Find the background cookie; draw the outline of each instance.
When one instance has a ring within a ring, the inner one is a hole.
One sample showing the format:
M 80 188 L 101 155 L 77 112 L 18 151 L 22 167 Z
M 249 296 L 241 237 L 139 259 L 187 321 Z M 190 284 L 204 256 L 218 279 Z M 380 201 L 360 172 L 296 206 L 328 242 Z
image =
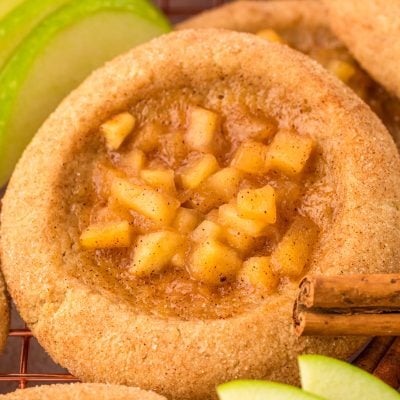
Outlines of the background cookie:
M 115 385 L 97 384 L 78 384 L 67 384 L 45 385 L 33 388 L 25 389 L 4 395 L 0 395 L 0 399 L 9 400 L 162 400 L 166 398 L 160 396 L 155 393 L 138 389 Z
M 400 96 L 400 12 L 400 2 L 396 0 L 326 0 L 325 3 L 329 10 L 330 23 L 334 31 L 348 47 L 362 65 L 372 76 L 389 90 L 398 96 Z
M 269 1 L 242 1 L 226 4 L 220 7 L 206 11 L 177 25 L 176 29 L 199 28 L 221 28 L 254 33 L 267 29 L 272 29 L 282 36 L 291 47 L 304 53 L 315 59 L 345 82 L 349 86 L 364 100 L 383 121 L 395 140 L 400 147 L 400 100 L 387 92 L 384 88 L 376 82 L 358 65 L 345 46 L 330 29 L 327 9 L 321 1 L 313 0 L 294 1 L 290 0 L 271 0 Z M 345 18 L 332 16 L 332 21 L 339 21 L 346 35 L 349 31 L 348 26 L 353 26 L 351 21 L 344 22 Z M 386 63 L 377 62 L 371 54 L 373 67 L 384 73 L 386 66 L 382 70 L 381 65 Z M 397 58 L 392 58 L 389 68 L 396 65 Z M 328 5 L 342 4 L 338 1 L 327 1 Z M 345 1 L 347 7 L 354 3 Z M 396 38 L 395 33 L 391 32 L 391 37 Z M 363 42 L 356 40 L 356 46 Z M 362 65 L 369 71 L 368 65 Z M 358 52 L 353 52 L 358 59 Z M 351 41 L 354 36 L 349 36 Z M 394 74 L 397 79 L 399 74 Z M 359 58 L 362 64 L 363 58 Z

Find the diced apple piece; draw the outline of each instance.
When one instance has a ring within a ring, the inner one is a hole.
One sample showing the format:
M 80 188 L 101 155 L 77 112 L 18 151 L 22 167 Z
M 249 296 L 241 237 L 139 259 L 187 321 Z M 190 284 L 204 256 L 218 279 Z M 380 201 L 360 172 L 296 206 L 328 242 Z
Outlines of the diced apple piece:
M 223 234 L 223 230 L 221 226 L 214 222 L 209 220 L 205 220 L 191 233 L 190 238 L 195 242 L 200 242 L 205 241 L 210 238 L 213 239 L 220 239 Z
M 184 268 L 186 263 L 185 258 L 185 252 L 181 250 L 180 250 L 172 257 L 171 261 L 171 265 L 178 268 Z
M 208 239 L 207 241 L 197 244 L 190 256 L 189 262 L 189 266 L 192 277 L 197 280 L 209 285 L 219 285 L 233 278 L 242 265 L 242 261 L 236 252 L 229 247 L 213 239 Z
M 174 218 L 179 207 L 180 203 L 177 199 L 166 194 L 158 192 L 152 188 L 135 184 L 122 179 L 117 179 L 113 182 L 111 192 L 115 199 L 122 205 L 139 213 L 152 220 L 159 225 L 165 226 L 170 224 Z
M 159 188 L 167 192 L 174 194 L 176 193 L 174 170 L 170 169 L 143 169 L 140 173 L 141 179 L 147 184 L 155 188 Z
M 202 182 L 219 169 L 218 163 L 215 157 L 211 154 L 202 154 L 189 160 L 188 163 L 179 170 L 179 175 L 181 184 L 183 188 L 188 189 L 193 189 L 199 186 Z
M 81 246 L 87 249 L 114 248 L 120 248 L 129 247 L 131 244 L 131 227 L 127 221 L 122 221 L 118 222 L 114 222 L 92 225 L 85 229 L 80 236 L 80 242 Z
M 243 173 L 236 168 L 228 167 L 220 170 L 214 174 L 209 177 L 203 184 L 201 188 L 202 190 L 210 192 L 216 196 L 219 200 L 225 202 L 229 202 L 237 193 Z
M 271 293 L 276 291 L 276 289 L 279 283 L 279 276 L 275 274 L 271 267 L 271 261 L 270 257 L 264 256 L 259 257 L 252 257 L 245 261 L 242 268 L 239 272 L 238 279 L 243 282 L 251 285 L 254 287 L 264 289 Z
M 287 276 L 291 278 L 297 278 L 302 274 L 305 267 L 310 258 L 314 245 L 318 237 L 318 227 L 308 218 L 299 216 L 294 221 L 285 234 L 272 254 L 271 258 L 273 267 L 276 272 L 283 276 Z
M 230 165 L 242 171 L 253 174 L 262 174 L 268 171 L 269 167 L 267 160 L 267 155 L 268 147 L 261 143 L 253 141 L 248 141 L 241 144 L 237 150 Z
M 239 231 L 251 236 L 256 237 L 260 235 L 264 229 L 268 225 L 265 221 L 259 220 L 247 219 L 240 216 L 236 206 L 232 204 L 225 204 L 219 207 L 219 222 L 225 227 Z
M 264 29 L 257 32 L 257 36 L 258 36 L 271 42 L 281 43 L 283 44 L 286 42 L 285 41 L 275 30 L 269 29 Z
M 224 236 L 227 243 L 242 254 L 246 255 L 253 249 L 256 244 L 256 239 L 253 237 L 242 232 L 232 229 L 225 229 Z
M 178 210 L 175 218 L 172 225 L 174 229 L 178 232 L 182 234 L 187 234 L 191 232 L 198 226 L 201 221 L 201 215 L 195 210 L 187 208 L 181 207 Z
M 207 153 L 208 152 L 212 152 L 215 136 L 220 128 L 220 118 L 216 113 L 200 107 L 193 107 L 190 113 L 188 128 L 185 136 L 185 140 L 188 146 L 193 150 Z
M 146 162 L 146 157 L 143 151 L 139 149 L 135 148 L 129 152 L 125 154 L 121 155 L 121 160 L 120 162 L 122 167 L 130 174 L 137 176 L 144 167 Z
M 244 189 L 240 191 L 237 197 L 237 208 L 241 217 L 250 219 L 261 220 L 268 224 L 272 224 L 276 222 L 276 210 L 275 191 L 271 186 L 267 185 L 258 189 Z
M 162 132 L 162 127 L 160 124 L 153 122 L 155 123 L 150 123 L 146 125 L 138 131 L 135 137 L 134 143 L 135 147 L 140 149 L 146 153 L 153 151 L 159 146 L 160 136 Z
M 313 140 L 309 137 L 297 134 L 288 130 L 280 130 L 274 138 L 268 149 L 268 159 L 272 168 L 282 172 L 290 176 L 295 175 L 301 172 L 305 166 L 311 154 L 314 144 Z
M 124 112 L 117 115 L 112 118 L 101 125 L 100 130 L 105 138 L 107 147 L 111 150 L 118 150 L 119 148 L 127 137 L 133 130 L 136 124 L 136 118 L 128 112 Z
M 354 66 L 347 62 L 340 60 L 331 60 L 328 65 L 327 68 L 329 71 L 345 83 L 346 83 L 353 77 L 356 72 L 356 70 Z
M 184 238 L 183 236 L 175 232 L 169 231 L 159 231 L 139 236 L 137 239 L 137 243 L 134 249 L 130 272 L 135 275 L 142 277 L 151 275 L 152 273 L 159 272 L 171 262 L 171 258 L 176 254 L 178 250 L 182 245 Z

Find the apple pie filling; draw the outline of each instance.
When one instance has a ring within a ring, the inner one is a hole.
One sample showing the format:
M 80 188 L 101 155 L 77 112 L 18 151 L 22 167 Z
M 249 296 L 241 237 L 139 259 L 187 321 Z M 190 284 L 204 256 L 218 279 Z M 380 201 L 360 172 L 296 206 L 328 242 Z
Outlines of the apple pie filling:
M 324 27 L 320 26 L 312 28 L 309 26 L 304 27 L 301 24 L 284 29 L 277 30 L 267 29 L 261 30 L 257 34 L 261 37 L 274 42 L 284 43 L 306 54 L 317 61 L 329 71 L 340 79 L 358 94 L 372 109 L 382 120 L 394 138 L 398 146 L 400 146 L 400 100 L 390 94 L 380 85 L 373 80 L 360 66 L 354 59 L 342 43 L 334 36 L 330 30 Z
M 79 197 L 71 209 L 78 219 L 79 239 L 78 246 L 98 269 L 98 275 L 107 270 L 108 281 L 118 282 L 130 301 L 140 303 L 141 310 L 164 315 L 177 315 L 183 318 L 202 317 L 227 317 L 277 293 L 288 283 L 295 282 L 305 274 L 324 219 L 329 218 L 328 207 L 319 207 L 320 202 L 332 205 L 330 201 L 322 198 L 324 190 L 315 189 L 322 175 L 317 143 L 306 133 L 300 133 L 293 127 L 281 127 L 276 119 L 268 115 L 252 114 L 246 106 L 234 105 L 228 113 L 203 104 L 180 104 L 168 104 L 170 110 L 150 120 L 133 109 L 116 115 L 102 124 L 96 135 L 99 148 L 89 166 L 89 186 L 77 181 Z M 79 177 L 86 179 L 84 172 Z

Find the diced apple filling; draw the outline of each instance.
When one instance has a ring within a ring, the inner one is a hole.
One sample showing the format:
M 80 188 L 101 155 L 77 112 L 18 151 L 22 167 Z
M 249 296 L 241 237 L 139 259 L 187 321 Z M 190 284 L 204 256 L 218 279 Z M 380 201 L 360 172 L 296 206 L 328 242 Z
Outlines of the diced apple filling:
M 261 256 L 259 257 L 252 257 L 246 260 L 243 265 L 242 269 L 238 272 L 238 279 L 243 282 L 251 285 L 257 288 L 263 289 L 271 293 L 275 292 L 279 283 L 279 277 L 273 270 L 271 266 L 271 258 L 267 256 Z
M 262 143 L 251 141 L 242 143 L 236 152 L 232 161 L 230 165 L 236 168 L 247 173 L 261 175 L 268 171 L 269 165 L 267 161 L 267 157 L 268 147 Z
M 315 224 L 309 219 L 304 217 L 298 216 L 291 225 L 273 253 L 271 257 L 273 269 L 281 275 L 296 278 L 301 275 L 310 257 L 318 235 L 318 230 Z
M 201 221 L 201 214 L 195 210 L 187 208 L 181 207 L 178 210 L 175 218 L 172 225 L 174 229 L 176 229 L 179 233 L 184 234 L 188 234 L 194 230 L 198 226 Z
M 190 255 L 189 264 L 190 271 L 193 278 L 204 283 L 212 286 L 219 285 L 234 278 L 236 273 L 240 268 L 243 262 L 236 252 L 236 251 L 214 239 L 208 239 L 207 241 L 197 244 Z
M 193 189 L 197 188 L 200 184 L 219 169 L 218 161 L 216 159 L 212 154 L 201 154 L 189 160 L 187 164 L 180 169 L 178 173 L 182 187 L 186 189 Z
M 127 221 L 121 221 L 119 222 L 114 222 L 92 225 L 85 229 L 80 236 L 80 242 L 81 246 L 87 249 L 114 248 L 123 248 L 131 246 L 132 234 L 131 227 Z
M 236 168 L 228 167 L 220 170 L 214 174 L 209 177 L 202 185 L 201 189 L 209 193 L 214 196 L 219 200 L 225 202 L 229 202 L 236 194 L 239 188 L 239 187 L 243 173 Z
M 159 188 L 168 193 L 172 194 L 176 194 L 175 179 L 175 175 L 173 169 L 143 169 L 140 173 L 140 178 L 147 184 L 155 188 Z
M 303 170 L 311 154 L 314 144 L 313 140 L 309 137 L 299 135 L 293 132 L 286 130 L 280 130 L 274 138 L 268 149 L 268 159 L 271 167 L 290 176 L 298 174 Z
M 220 119 L 218 114 L 200 107 L 193 107 L 190 113 L 188 128 L 186 132 L 185 140 L 188 146 L 193 150 L 203 152 L 205 153 L 213 151 L 213 145 L 215 137 L 220 128 Z
M 111 192 L 115 199 L 122 205 L 139 213 L 152 220 L 159 225 L 165 226 L 170 224 L 174 218 L 180 203 L 177 199 L 166 194 L 159 192 L 152 188 L 135 184 L 122 179 L 116 179 L 113 184 Z
M 160 136 L 162 133 L 162 125 L 153 122 L 146 125 L 138 131 L 135 137 L 134 142 L 134 147 L 138 148 L 146 153 L 151 152 L 156 149 L 159 144 L 160 140 Z
M 233 204 L 225 204 L 219 208 L 219 222 L 225 227 L 239 231 L 251 236 L 255 237 L 259 236 L 267 225 L 266 221 L 243 218 L 240 216 L 236 206 Z
M 258 36 L 271 42 L 281 43 L 284 44 L 285 42 L 283 38 L 274 30 L 270 29 L 263 29 L 258 32 L 257 35 Z
M 135 275 L 141 277 L 148 276 L 165 268 L 182 245 L 185 238 L 181 235 L 171 231 L 160 231 L 142 235 L 137 238 L 137 243 L 133 251 L 133 257 L 130 269 L 130 272 Z
M 213 239 L 220 239 L 223 234 L 223 229 L 216 223 L 212 221 L 208 220 L 204 220 L 196 229 L 195 228 L 189 237 L 195 242 L 200 242 L 205 241 L 210 238 Z
M 80 237 L 81 247 L 88 249 L 132 247 L 130 272 L 137 277 L 148 277 L 169 268 L 179 271 L 188 271 L 192 278 L 207 285 L 216 286 L 235 280 L 246 285 L 250 285 L 270 294 L 276 291 L 281 277 L 299 278 L 310 258 L 319 231 L 311 220 L 298 215 L 297 210 L 302 193 L 302 181 L 296 176 L 303 171 L 314 147 L 312 138 L 287 130 L 278 130 L 278 120 L 249 111 L 247 117 L 235 112 L 223 117 L 212 111 L 199 107 L 191 107 L 188 115 L 182 115 L 182 110 L 173 114 L 177 124 L 150 122 L 138 129 L 120 154 L 106 153 L 111 160 L 99 162 L 93 172 L 94 192 L 100 201 L 85 217 L 85 228 Z M 112 151 L 118 150 L 136 126 L 136 119 L 130 113 L 122 113 L 100 126 L 107 146 Z M 336 66 L 341 79 L 349 79 L 352 71 L 343 63 Z M 283 41 L 274 31 L 264 30 L 258 34 L 272 41 Z M 287 221 L 293 221 L 282 237 Z M 226 144 L 227 155 L 221 152 Z M 283 176 L 273 171 L 283 172 Z M 227 159 L 233 153 L 231 161 Z
M 271 186 L 267 185 L 258 189 L 245 189 L 240 191 L 237 197 L 237 208 L 241 217 L 250 219 L 261 220 L 269 224 L 272 224 L 276 222 L 276 214 L 275 191 Z
M 118 150 L 127 137 L 133 130 L 136 124 L 136 118 L 128 112 L 124 112 L 117 115 L 112 118 L 101 125 L 100 129 L 105 139 L 107 147 L 111 150 Z
M 121 156 L 121 164 L 124 169 L 130 174 L 137 176 L 139 175 L 141 170 L 144 168 L 146 161 L 146 155 L 142 150 L 134 148 L 134 149 L 127 153 Z
M 235 249 L 241 254 L 247 255 L 254 247 L 256 243 L 256 239 L 252 236 L 236 230 L 227 228 L 224 233 L 225 239 L 229 245 Z

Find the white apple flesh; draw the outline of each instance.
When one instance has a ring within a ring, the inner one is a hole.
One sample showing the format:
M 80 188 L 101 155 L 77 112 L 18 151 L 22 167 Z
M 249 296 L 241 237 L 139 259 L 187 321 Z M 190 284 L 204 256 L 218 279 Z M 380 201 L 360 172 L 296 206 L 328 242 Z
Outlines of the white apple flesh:
M 90 72 L 118 54 L 169 30 L 169 24 L 157 9 L 145 0 L 74 0 L 41 22 L 15 51 L 0 73 L 0 186 L 6 182 L 16 162 L 31 138 L 47 117 L 65 96 L 83 80 Z
M 300 389 L 292 386 L 268 381 L 248 380 L 238 380 L 219 385 L 217 388 L 217 393 L 220 400 L 301 400 L 324 400 L 323 398 L 307 393 Z
M 304 355 L 299 357 L 299 363 L 302 386 L 303 389 L 316 395 L 323 396 L 328 400 L 400 400 L 400 394 L 395 390 L 374 376 L 348 363 L 328 357 L 317 355 Z

